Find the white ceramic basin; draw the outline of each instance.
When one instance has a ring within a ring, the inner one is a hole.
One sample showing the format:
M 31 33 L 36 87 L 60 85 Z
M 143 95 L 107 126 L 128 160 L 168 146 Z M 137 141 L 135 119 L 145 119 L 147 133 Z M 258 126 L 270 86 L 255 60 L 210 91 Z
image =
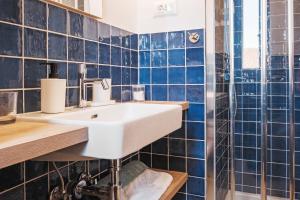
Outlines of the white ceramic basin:
M 56 114 L 31 113 L 19 115 L 18 120 L 40 121 L 52 123 L 83 125 L 89 127 L 89 142 L 78 145 L 44 156 L 39 160 L 83 160 L 91 158 L 108 159 L 119 159 L 135 152 L 181 127 L 182 113 L 182 108 L 178 105 L 163 105 L 153 104 L 131 103 L 125 103 L 99 107 L 80 109 L 73 109 L 64 113 Z

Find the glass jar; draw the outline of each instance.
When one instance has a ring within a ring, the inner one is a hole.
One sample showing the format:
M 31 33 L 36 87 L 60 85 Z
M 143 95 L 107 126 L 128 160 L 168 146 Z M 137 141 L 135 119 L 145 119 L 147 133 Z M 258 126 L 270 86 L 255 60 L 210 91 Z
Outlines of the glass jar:
M 13 123 L 16 121 L 17 107 L 17 99 L 18 93 L 16 92 L 0 92 L 0 125 L 2 124 L 6 124 Z
M 133 101 L 145 101 L 145 85 L 133 85 L 132 87 L 133 97 Z

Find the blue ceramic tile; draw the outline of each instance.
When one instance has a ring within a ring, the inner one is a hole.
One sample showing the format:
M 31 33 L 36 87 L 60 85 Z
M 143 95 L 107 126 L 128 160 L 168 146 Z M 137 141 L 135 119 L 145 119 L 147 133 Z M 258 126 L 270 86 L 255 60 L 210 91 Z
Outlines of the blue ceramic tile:
M 99 22 L 98 23 L 98 36 L 99 42 L 106 43 L 106 44 L 110 44 L 110 39 L 111 41 L 110 36 L 111 36 L 110 31 L 111 28 L 110 25 Z
M 110 66 L 99 66 L 99 78 L 110 78 L 111 77 L 110 72 L 111 68 L 110 70 Z
M 32 0 L 24 0 L 24 19 L 25 25 L 43 29 L 46 29 L 47 27 L 47 17 L 46 4 L 40 1 Z
M 187 84 L 203 84 L 204 82 L 204 67 L 189 67 L 187 68 L 186 77 L 187 75 L 186 80 Z
M 150 84 L 150 69 L 148 68 L 140 68 L 139 71 L 140 74 L 139 77 L 140 80 L 138 81 L 142 84 Z
M 67 25 L 67 15 L 66 10 L 56 7 L 57 6 L 48 5 L 48 13 L 49 11 L 48 18 L 48 26 L 49 30 L 62 33 L 66 33 L 67 28 L 66 23 Z
M 71 35 L 79 37 L 83 37 L 83 16 L 79 14 L 75 13 L 69 11 L 68 14 L 68 21 L 69 19 L 68 28 L 68 33 Z
M 167 51 L 163 50 L 158 50 L 160 51 L 152 51 L 151 54 L 151 63 L 152 67 L 163 67 L 167 66 Z
M 23 199 L 24 197 L 24 186 L 22 185 L 18 187 L 17 187 L 6 192 L 1 194 L 0 197 L 1 200 L 6 200 L 19 199 Z
M 96 63 L 98 63 L 98 43 L 89 41 L 85 41 L 85 62 Z
M 151 166 L 151 154 L 145 153 L 140 153 L 140 160 L 149 167 Z
M 150 85 L 145 85 L 145 99 L 147 100 L 151 100 L 151 93 L 152 89 Z
M 121 101 L 121 87 L 119 86 L 115 87 L 114 85 L 112 88 L 112 99 L 117 101 Z
M 187 160 L 187 165 L 188 173 L 190 176 L 203 177 L 204 179 L 205 175 L 205 164 L 204 160 L 190 159 Z
M 121 67 L 111 67 L 111 71 L 112 85 L 121 85 L 122 78 L 121 73 Z
M 187 122 L 187 138 L 189 139 L 204 140 L 204 131 L 205 133 L 204 123 L 202 122 Z
M 134 50 L 138 50 L 138 34 L 132 34 L 130 37 L 130 48 Z
M 128 68 L 131 64 L 131 57 L 130 50 L 128 49 L 122 49 L 122 66 L 128 66 Z
M 58 66 L 58 77 L 61 79 L 67 79 L 68 68 L 67 67 L 67 63 L 63 62 L 56 62 Z M 49 67 L 48 70 L 50 70 Z
M 168 136 L 171 138 L 180 138 L 184 139 L 186 136 L 185 137 L 186 128 L 186 124 L 183 120 L 181 128 L 173 132 Z M 185 114 L 186 113 L 183 113 L 183 118 Z
M 121 29 L 120 29 L 116 27 L 112 26 L 111 29 L 111 44 L 117 46 L 121 46 L 122 40 L 121 33 Z
M 186 34 L 186 43 L 187 47 L 203 47 L 204 45 L 204 30 L 202 29 L 197 29 L 195 30 L 188 30 Z M 198 39 L 197 43 L 191 42 L 191 38 L 193 42 L 193 40 L 197 40 Z M 197 36 L 198 34 L 198 38 Z
M 25 112 L 29 112 L 40 111 L 41 107 L 40 96 L 40 90 L 29 90 L 25 91 Z
M 47 199 L 48 195 L 48 177 L 49 176 L 45 175 L 26 184 L 26 199 L 36 199 L 36 197 L 39 197 L 39 199 Z
M 139 50 L 150 50 L 150 34 L 142 34 L 140 35 L 139 36 Z
M 181 193 L 177 193 L 173 198 L 173 200 L 186 200 L 186 194 Z
M 155 34 L 151 34 L 151 48 L 154 49 L 167 49 L 167 33 L 153 33 Z
M 188 140 L 187 143 L 187 156 L 193 158 L 204 159 L 205 152 L 204 147 L 204 141 L 198 141 Z
M 113 47 L 112 45 L 111 50 L 111 64 L 114 65 L 121 66 L 121 48 L 117 47 Z
M 65 36 L 49 33 L 48 34 L 48 57 L 49 59 L 66 60 L 67 58 L 67 40 Z
M 167 69 L 165 68 L 152 68 L 152 84 L 166 84 L 167 82 Z
M 96 65 L 86 65 L 87 72 L 86 76 L 88 77 L 86 78 L 98 78 L 98 66 Z
M 136 51 L 132 50 L 130 53 L 130 58 L 131 56 L 130 61 L 130 66 L 133 67 L 138 67 L 139 66 L 138 63 L 138 51 Z
M 68 40 L 68 59 L 72 61 L 84 61 L 84 41 L 80 39 L 69 37 Z
M 168 154 L 168 140 L 167 138 L 163 138 L 158 140 L 152 144 L 152 153 L 161 154 Z
M 140 51 L 139 54 L 139 66 L 142 67 L 150 67 L 150 51 Z
M 40 87 L 40 80 L 44 78 L 47 78 L 47 67 L 40 64 L 44 61 L 34 60 L 25 60 L 24 63 L 24 87 L 27 88 L 36 88 Z
M 98 41 L 98 26 L 97 26 L 98 24 L 96 20 L 88 17 L 86 16 L 84 16 L 83 25 L 83 34 L 84 38 L 91 40 Z
M 79 64 L 71 63 L 69 63 L 68 66 L 68 86 L 79 86 Z
M 25 166 L 26 172 L 25 170 L 26 176 L 26 181 L 30 180 L 39 176 L 46 174 L 48 171 L 48 162 L 31 161 L 27 161 L 25 162 Z
M 163 85 L 153 85 L 152 88 L 152 100 L 162 101 L 166 101 L 167 99 L 167 86 Z
M 175 156 L 180 156 L 185 157 L 186 155 L 186 150 L 185 152 L 186 147 L 186 143 L 185 140 L 181 139 L 176 139 L 170 138 L 169 141 L 170 148 L 169 149 L 169 154 Z
M 204 86 L 202 85 L 187 85 L 187 100 L 190 102 L 199 103 L 203 103 L 204 101 Z
M 111 55 L 110 52 L 110 46 L 105 44 L 99 44 L 99 64 L 110 64 Z
M 130 85 L 130 79 L 131 81 L 130 72 L 131 74 L 130 68 L 126 67 L 122 67 L 122 85 Z
M 121 98 L 122 102 L 127 102 L 131 101 L 132 97 L 131 99 L 132 94 L 131 91 L 131 87 L 129 86 L 122 86 L 121 94 Z
M 183 85 L 169 85 L 169 100 L 172 101 L 184 101 L 185 99 L 185 86 Z
M 168 47 L 169 49 L 180 48 L 184 48 L 185 46 L 185 32 L 183 31 L 179 31 L 175 32 L 169 32 L 168 35 Z
M 168 168 L 168 158 L 167 156 L 157 155 L 152 155 L 152 167 L 158 169 L 162 169 L 167 170 Z
M 14 88 L 18 88 L 22 87 L 23 72 L 22 67 L 22 63 L 21 59 L 9 58 L 0 58 L 0 88 L 3 89 Z
M 29 57 L 46 58 L 46 33 L 44 32 L 25 28 L 24 31 L 24 52 L 25 56 Z
M 183 67 L 171 67 L 170 69 L 169 67 L 169 73 L 168 71 L 169 78 L 168 76 L 169 80 L 169 84 L 185 84 L 185 68 Z
M 131 68 L 131 84 L 136 85 L 134 84 L 138 84 L 138 69 L 135 69 Z
M 5 168 L 2 168 L 0 171 L 0 176 L 2 179 L 2 181 L 0 183 L 0 191 L 3 192 L 3 191 L 16 186 L 24 182 L 24 174 L 23 172 L 24 168 L 24 164 L 16 164 Z
M 168 60 L 169 62 L 169 66 L 185 66 L 185 50 L 183 49 L 178 49 L 174 50 L 169 50 L 168 54 L 169 58 Z
M 191 66 L 204 65 L 204 52 L 203 48 L 191 48 L 186 50 L 186 62 L 187 66 Z
M 186 159 L 184 158 L 182 158 L 170 156 L 169 159 L 169 170 L 181 172 L 186 172 Z
M 78 105 L 79 93 L 78 89 L 74 88 L 70 88 L 67 90 L 68 94 L 67 92 L 68 96 L 68 101 L 67 105 L 70 106 L 76 106 Z
M 0 3 L 0 8 L 4 8 L 6 9 L 2 9 L 0 13 L 0 20 L 1 20 L 9 22 L 21 24 L 22 22 L 22 1 L 20 0 L 1 0 Z
M 122 47 L 127 48 L 129 49 L 130 47 L 130 36 L 131 34 L 129 32 L 125 31 L 121 31 L 122 41 Z
M 187 116 L 188 120 L 193 121 L 204 121 L 204 105 L 202 104 L 190 104 L 189 111 L 188 109 Z
M 21 56 L 22 50 L 22 29 L 19 27 L 7 24 L 0 23 L 0 36 L 1 34 L 0 43 L 0 54 L 3 55 L 17 56 Z

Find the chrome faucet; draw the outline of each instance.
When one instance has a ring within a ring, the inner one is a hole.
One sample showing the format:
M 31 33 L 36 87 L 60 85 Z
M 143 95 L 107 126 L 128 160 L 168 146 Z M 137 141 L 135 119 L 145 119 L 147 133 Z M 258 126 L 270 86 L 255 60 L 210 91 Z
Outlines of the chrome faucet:
M 86 78 L 87 71 L 86 66 L 85 64 L 80 64 L 79 69 L 79 103 L 78 107 L 82 108 L 87 107 L 87 85 L 92 85 L 96 82 L 100 82 L 104 90 L 105 90 L 109 89 L 109 85 L 107 83 L 105 79 L 99 78 L 91 78 L 93 79 Z

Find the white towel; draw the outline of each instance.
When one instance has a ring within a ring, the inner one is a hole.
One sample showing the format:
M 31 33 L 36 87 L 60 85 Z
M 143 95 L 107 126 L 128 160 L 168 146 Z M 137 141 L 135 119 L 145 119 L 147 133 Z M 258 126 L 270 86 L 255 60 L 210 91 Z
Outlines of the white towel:
M 159 200 L 160 198 L 163 194 L 168 188 L 172 182 L 173 181 L 173 177 L 169 174 L 168 173 L 153 171 L 155 170 L 146 169 L 144 172 L 137 177 L 127 186 L 124 189 L 125 194 L 128 199 L 129 200 Z

